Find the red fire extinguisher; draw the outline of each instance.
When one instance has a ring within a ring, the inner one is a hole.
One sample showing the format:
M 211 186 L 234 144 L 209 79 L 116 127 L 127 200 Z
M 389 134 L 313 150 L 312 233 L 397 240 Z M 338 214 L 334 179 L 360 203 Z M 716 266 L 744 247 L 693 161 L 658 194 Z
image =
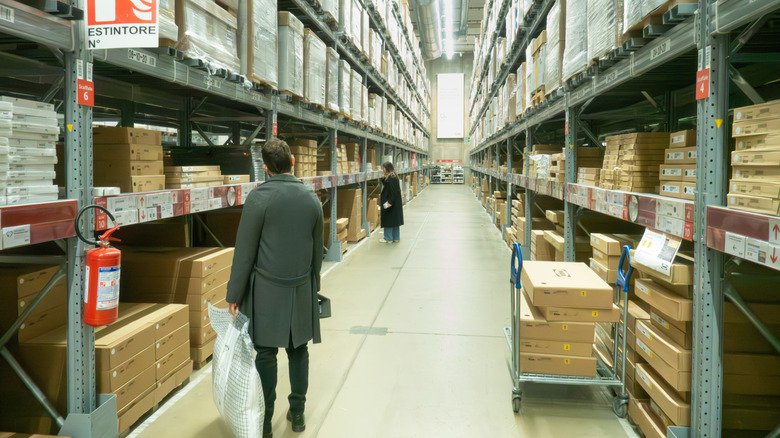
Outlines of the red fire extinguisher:
M 87 252 L 86 261 L 86 285 L 84 297 L 83 319 L 86 324 L 96 327 L 108 325 L 116 321 L 118 314 L 121 252 L 116 248 L 111 247 L 109 241 L 118 239 L 110 239 L 111 234 L 119 228 L 112 214 L 102 206 L 90 205 L 81 209 L 76 218 L 76 232 L 79 238 L 87 244 L 97 246 Z M 101 235 L 97 241 L 85 238 L 78 226 L 82 214 L 92 208 L 103 210 L 109 217 L 115 226 Z

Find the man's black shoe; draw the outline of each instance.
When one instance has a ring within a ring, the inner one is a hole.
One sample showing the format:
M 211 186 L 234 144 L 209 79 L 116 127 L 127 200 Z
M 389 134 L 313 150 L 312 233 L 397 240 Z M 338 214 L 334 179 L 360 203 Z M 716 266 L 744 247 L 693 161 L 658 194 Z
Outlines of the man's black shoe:
M 292 422 L 292 430 L 295 432 L 303 432 L 305 429 L 305 421 L 303 413 L 299 413 L 295 414 L 288 410 L 287 416 L 287 420 Z

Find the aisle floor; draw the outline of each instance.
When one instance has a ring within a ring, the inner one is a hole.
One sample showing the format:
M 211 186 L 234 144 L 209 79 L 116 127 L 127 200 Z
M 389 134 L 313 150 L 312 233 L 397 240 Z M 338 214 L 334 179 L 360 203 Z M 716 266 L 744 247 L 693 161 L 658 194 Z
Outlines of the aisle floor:
M 404 437 L 636 437 L 626 421 L 617 419 L 610 408 L 611 398 L 604 389 L 526 384 L 521 414 L 515 415 L 511 407 L 510 356 L 502 328 L 509 324 L 508 268 L 510 252 L 468 186 L 430 186 L 407 207 L 399 244 L 380 244 L 381 230 L 349 252 L 342 264 L 328 264 L 321 291 L 332 299 L 333 317 L 323 321 L 323 343 L 310 346 L 311 363 L 306 432 L 294 434 L 285 418 L 289 385 L 285 353 L 279 353 L 279 383 L 274 424 L 274 437 L 301 438 Z M 211 390 L 211 365 L 193 374 L 191 382 L 130 434 L 134 438 L 173 436 L 184 438 L 230 437 L 213 402 Z

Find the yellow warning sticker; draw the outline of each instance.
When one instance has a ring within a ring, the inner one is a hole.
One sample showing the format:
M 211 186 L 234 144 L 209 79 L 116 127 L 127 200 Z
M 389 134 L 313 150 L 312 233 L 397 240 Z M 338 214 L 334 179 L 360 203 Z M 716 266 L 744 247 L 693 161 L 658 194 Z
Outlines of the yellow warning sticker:
M 592 310 L 592 315 L 595 319 L 596 316 L 597 318 L 599 314 L 598 311 L 594 310 L 593 312 Z
M 581 291 L 580 293 L 581 297 L 586 297 L 587 295 L 587 291 Z
M 570 363 L 570 359 L 566 358 L 565 360 L 564 358 L 564 363 L 567 365 L 571 364 Z
M 564 344 L 564 350 L 566 351 L 570 351 L 571 347 L 570 348 L 570 344 Z
M 722 126 L 723 120 L 724 119 L 715 119 L 716 124 L 717 128 L 720 128 Z
M 565 331 L 569 329 L 567 328 L 569 328 L 567 324 L 562 324 L 561 328 Z
M 72 132 L 73 125 L 72 124 L 68 124 L 66 125 L 67 127 L 69 132 Z

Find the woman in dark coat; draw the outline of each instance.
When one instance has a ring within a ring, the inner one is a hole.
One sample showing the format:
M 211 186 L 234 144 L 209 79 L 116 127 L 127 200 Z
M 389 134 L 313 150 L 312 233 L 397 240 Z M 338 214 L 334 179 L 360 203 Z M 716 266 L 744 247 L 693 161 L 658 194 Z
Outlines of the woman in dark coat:
M 381 194 L 381 225 L 384 230 L 384 239 L 379 241 L 383 243 L 400 241 L 400 228 L 404 223 L 402 193 L 399 178 L 396 174 L 392 163 L 387 162 L 383 164 L 383 186 Z

